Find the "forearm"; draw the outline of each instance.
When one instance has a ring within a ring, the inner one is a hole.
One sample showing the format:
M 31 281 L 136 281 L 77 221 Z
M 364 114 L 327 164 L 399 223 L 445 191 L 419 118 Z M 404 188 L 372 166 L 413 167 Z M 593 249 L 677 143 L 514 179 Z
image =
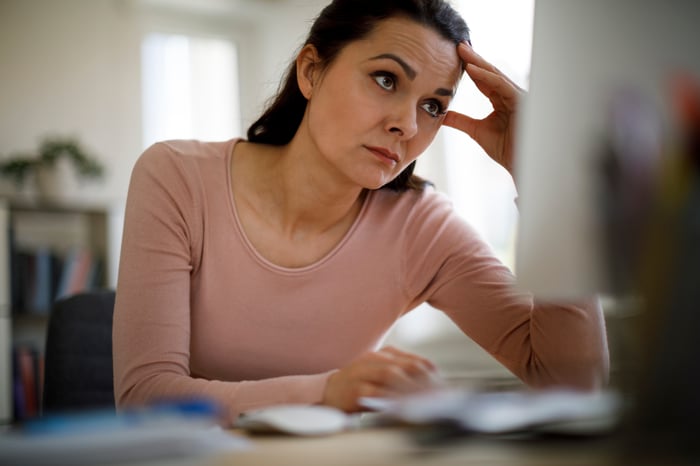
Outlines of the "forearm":
M 609 354 L 604 319 L 598 299 L 591 299 L 579 304 L 560 304 L 536 302 L 527 325 L 529 331 L 521 337 L 529 342 L 523 345 L 522 351 L 527 357 L 504 361 L 524 382 L 534 387 L 561 386 L 582 389 L 593 389 L 602 387 L 608 381 L 609 363 Z
M 215 403 L 224 411 L 224 423 L 231 423 L 242 412 L 276 404 L 293 403 L 316 404 L 322 401 L 327 379 L 331 373 L 280 377 L 255 381 L 230 382 L 195 378 L 165 370 L 147 371 L 143 370 L 125 371 L 115 370 L 115 396 L 118 409 L 146 404 L 165 399 L 206 399 Z
M 471 281 L 463 281 L 461 285 L 443 289 L 442 297 L 451 296 L 450 301 L 437 303 L 465 333 L 524 382 L 532 387 L 563 386 L 585 389 L 600 387 L 607 382 L 609 367 L 609 358 L 605 324 L 601 307 L 596 298 L 574 304 L 536 301 L 528 294 L 515 292 L 506 282 L 493 280 L 488 284 L 482 282 L 477 286 Z

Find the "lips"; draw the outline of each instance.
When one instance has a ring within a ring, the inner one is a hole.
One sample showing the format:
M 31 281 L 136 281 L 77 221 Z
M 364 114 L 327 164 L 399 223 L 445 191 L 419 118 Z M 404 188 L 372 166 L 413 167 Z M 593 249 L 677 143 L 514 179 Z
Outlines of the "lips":
M 370 146 L 366 146 L 367 149 L 372 152 L 376 155 L 393 163 L 399 163 L 400 159 L 399 155 L 387 149 L 382 147 Z

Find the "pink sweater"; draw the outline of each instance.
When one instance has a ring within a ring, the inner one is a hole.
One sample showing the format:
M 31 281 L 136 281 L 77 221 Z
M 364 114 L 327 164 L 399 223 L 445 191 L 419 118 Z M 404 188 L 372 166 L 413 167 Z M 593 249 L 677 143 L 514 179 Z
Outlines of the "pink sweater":
M 159 143 L 146 150 L 134 167 L 127 202 L 113 329 L 115 392 L 119 408 L 166 397 L 208 396 L 224 405 L 231 419 L 244 410 L 285 402 L 319 403 L 329 374 L 363 353 L 376 349 L 395 320 L 424 301 L 445 312 L 463 331 L 521 379 L 534 386 L 557 384 L 584 387 L 600 386 L 607 374 L 608 354 L 602 312 L 594 301 L 582 306 L 534 303 L 532 296 L 514 291 L 511 271 L 499 262 L 473 229 L 456 214 L 445 196 L 433 190 L 404 192 L 374 191 L 368 196 L 357 220 L 339 244 L 325 257 L 312 265 L 291 269 L 277 266 L 259 255 L 245 236 L 237 217 L 229 173 L 231 155 L 236 140 L 224 142 L 171 141 Z

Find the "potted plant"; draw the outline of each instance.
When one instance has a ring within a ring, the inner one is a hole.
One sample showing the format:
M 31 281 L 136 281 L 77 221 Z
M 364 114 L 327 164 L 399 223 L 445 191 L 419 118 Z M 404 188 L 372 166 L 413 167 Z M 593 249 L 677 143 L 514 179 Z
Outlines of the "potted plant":
M 32 177 L 40 194 L 49 198 L 54 197 L 60 188 L 60 182 L 54 179 L 59 171 L 59 165 L 68 165 L 78 179 L 83 178 L 97 179 L 102 177 L 104 169 L 100 162 L 86 152 L 78 142 L 71 138 L 47 138 L 39 147 L 37 153 L 16 153 L 0 160 L 0 176 L 11 179 L 19 190 L 24 187 L 28 179 Z

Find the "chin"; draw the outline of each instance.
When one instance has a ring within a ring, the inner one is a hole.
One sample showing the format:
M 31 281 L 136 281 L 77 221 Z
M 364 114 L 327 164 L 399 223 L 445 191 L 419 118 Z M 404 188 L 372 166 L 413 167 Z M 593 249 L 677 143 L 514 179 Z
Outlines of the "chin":
M 373 182 L 363 183 L 362 182 L 362 187 L 365 189 L 372 190 L 376 190 L 381 188 L 392 181 L 389 179 L 387 180 L 382 180 Z
M 379 189 L 387 183 L 380 183 L 378 184 L 367 184 L 363 185 L 363 188 L 366 189 L 371 190 L 375 190 Z
M 366 173 L 366 172 L 354 178 L 358 185 L 365 189 L 371 190 L 375 190 L 380 188 L 391 182 L 399 173 L 392 174 L 392 176 L 388 176 L 389 174 L 385 172 L 381 173 Z

